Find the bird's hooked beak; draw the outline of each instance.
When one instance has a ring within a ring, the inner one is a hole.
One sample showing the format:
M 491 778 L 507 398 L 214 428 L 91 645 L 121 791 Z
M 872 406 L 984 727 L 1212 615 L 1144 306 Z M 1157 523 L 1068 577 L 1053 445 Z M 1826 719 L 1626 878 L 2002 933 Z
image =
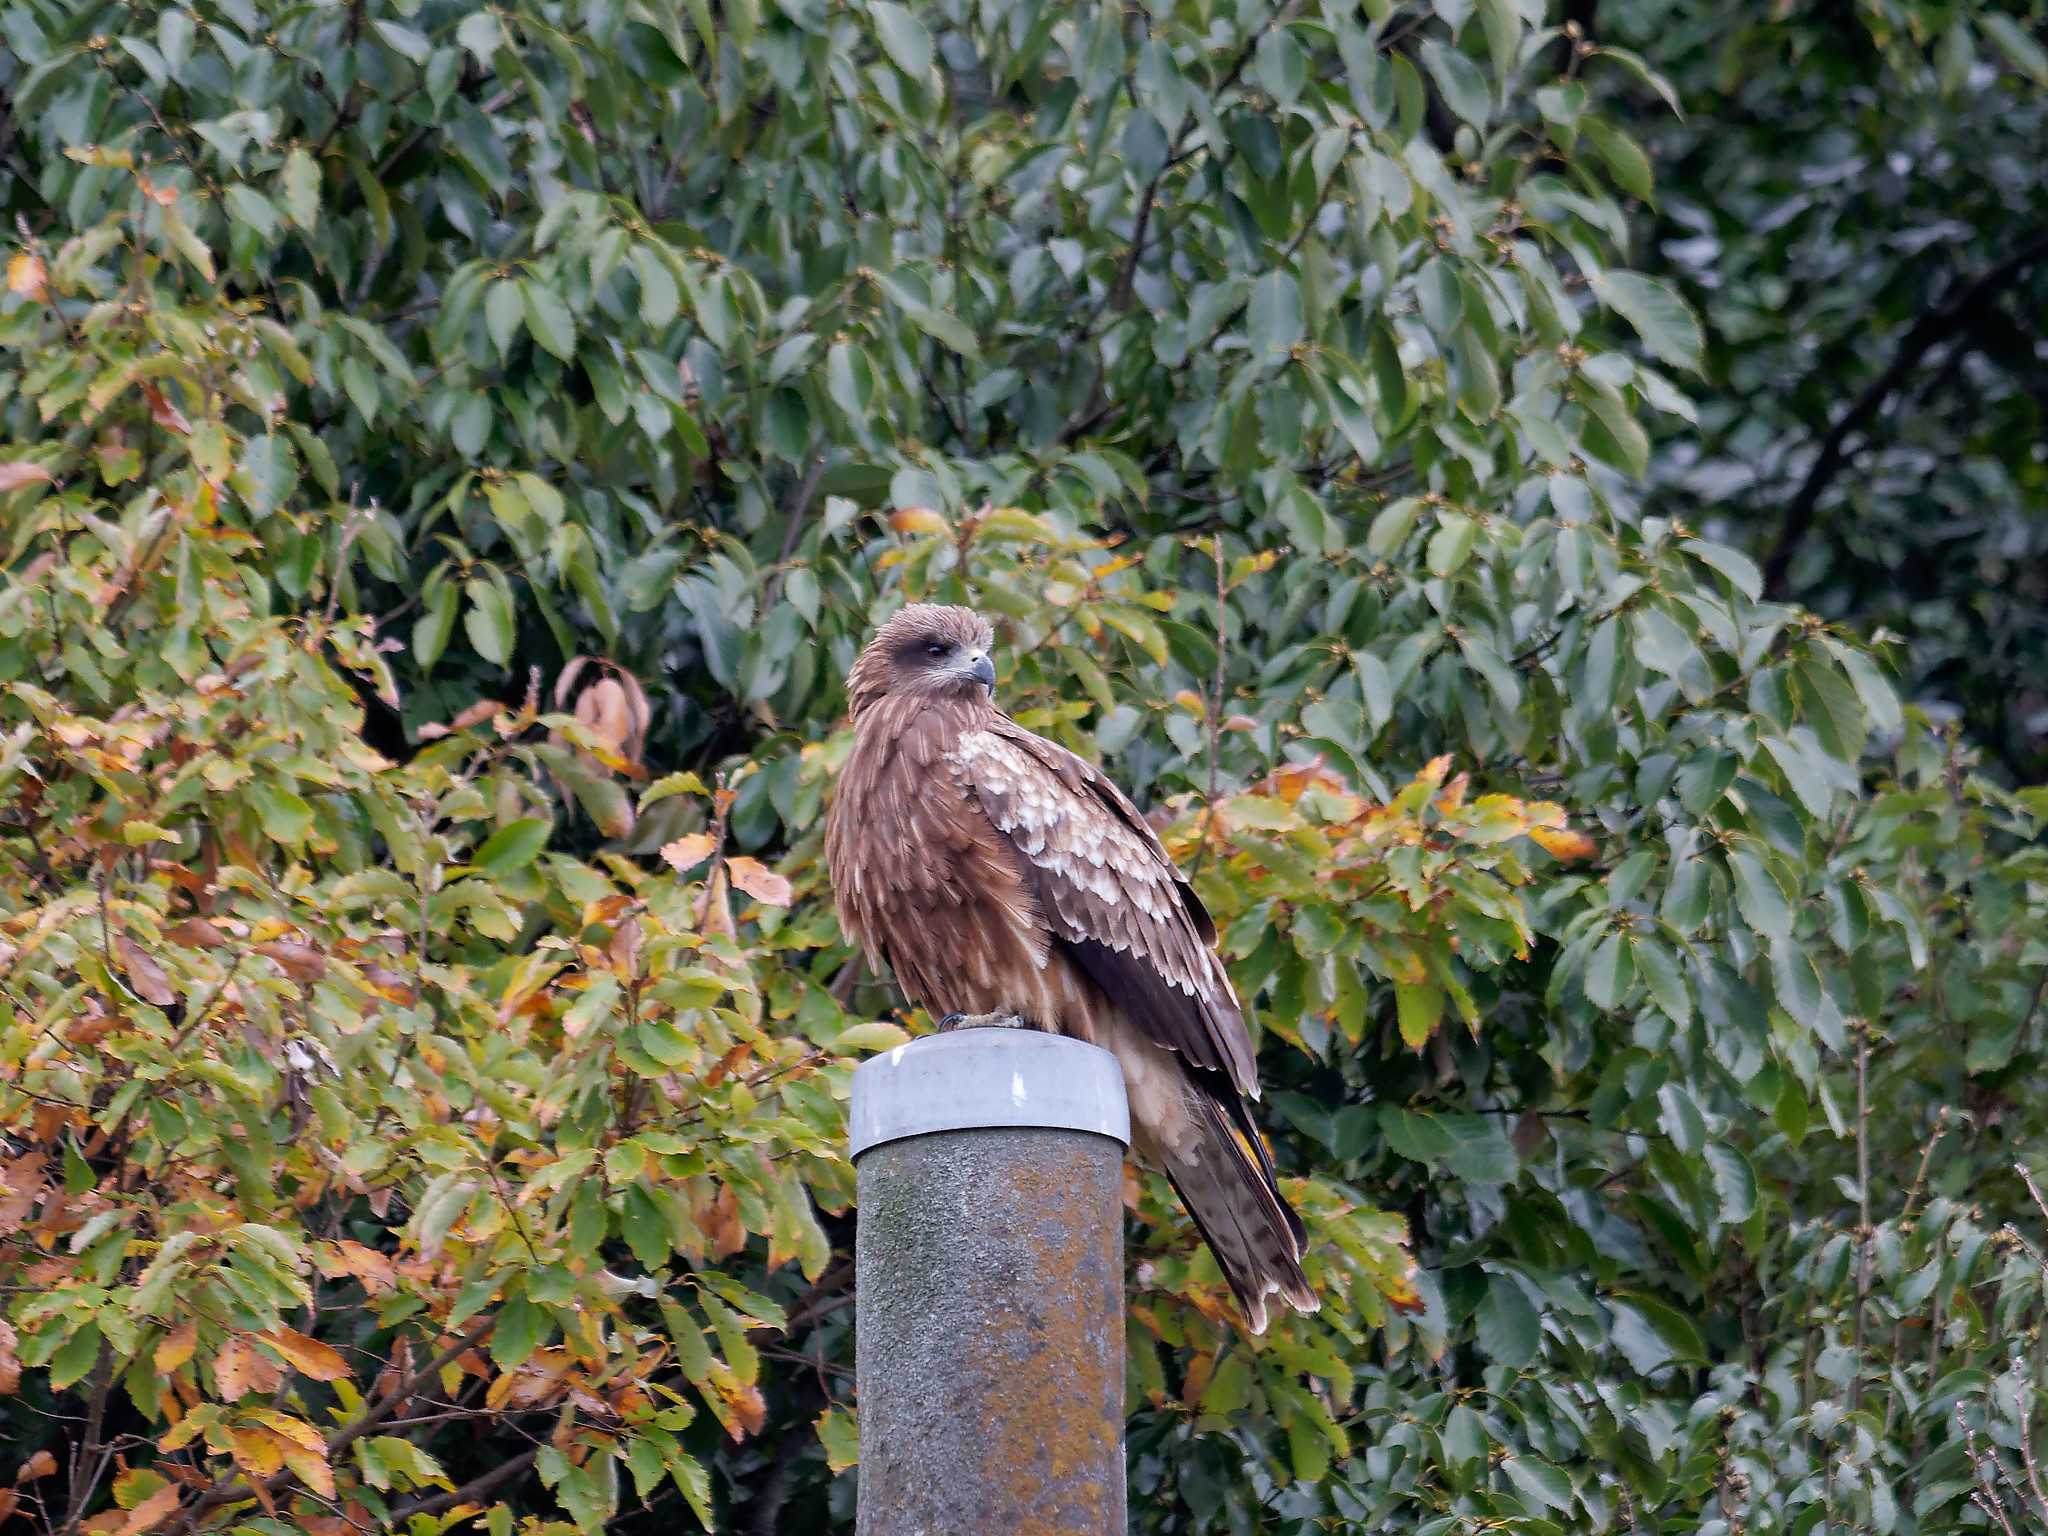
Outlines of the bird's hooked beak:
M 986 691 L 992 696 L 996 681 L 996 674 L 991 658 L 985 653 L 978 653 L 973 656 L 968 673 L 976 681 L 982 684 Z

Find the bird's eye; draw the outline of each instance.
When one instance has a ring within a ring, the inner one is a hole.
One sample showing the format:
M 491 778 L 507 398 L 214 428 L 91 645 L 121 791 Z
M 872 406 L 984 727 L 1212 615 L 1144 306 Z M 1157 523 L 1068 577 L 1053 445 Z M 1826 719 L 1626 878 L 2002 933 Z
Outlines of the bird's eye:
M 935 658 L 943 657 L 952 648 L 946 643 L 937 641 L 927 642 L 925 649 L 928 656 Z

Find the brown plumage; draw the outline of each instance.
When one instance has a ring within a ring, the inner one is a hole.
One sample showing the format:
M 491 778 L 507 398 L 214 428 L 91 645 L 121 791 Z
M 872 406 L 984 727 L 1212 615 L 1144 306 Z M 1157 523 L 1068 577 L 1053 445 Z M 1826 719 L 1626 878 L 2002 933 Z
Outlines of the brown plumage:
M 905 992 L 934 1015 L 1012 1013 L 1037 1028 L 1080 1038 L 1114 1052 L 1125 1071 L 1136 1155 L 1170 1177 L 1257 1333 L 1265 1330 L 1269 1295 L 1307 1312 L 1319 1305 L 1301 1267 L 1305 1231 L 1278 1191 L 1272 1165 L 1245 1101 L 1258 1096 L 1255 1062 L 1240 1005 L 1215 949 L 1215 927 L 1147 823 L 1107 776 L 1071 752 L 1018 726 L 994 706 L 990 625 L 966 608 L 918 604 L 904 608 L 882 627 L 854 665 L 848 683 L 856 736 L 828 820 L 826 850 L 841 923 L 877 966 L 886 960 Z

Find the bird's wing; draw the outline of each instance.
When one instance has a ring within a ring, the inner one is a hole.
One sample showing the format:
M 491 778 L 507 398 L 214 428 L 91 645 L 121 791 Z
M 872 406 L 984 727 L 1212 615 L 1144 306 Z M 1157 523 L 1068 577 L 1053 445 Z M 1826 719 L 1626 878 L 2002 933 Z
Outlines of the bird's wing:
M 1000 717 L 962 733 L 948 749 L 973 798 L 1021 859 L 1053 941 L 1115 1001 L 1125 1016 L 1194 1066 L 1225 1072 L 1241 1094 L 1258 1097 L 1252 1048 L 1239 1004 L 1214 948 L 1215 926 L 1141 814 L 1104 774 L 1074 754 Z

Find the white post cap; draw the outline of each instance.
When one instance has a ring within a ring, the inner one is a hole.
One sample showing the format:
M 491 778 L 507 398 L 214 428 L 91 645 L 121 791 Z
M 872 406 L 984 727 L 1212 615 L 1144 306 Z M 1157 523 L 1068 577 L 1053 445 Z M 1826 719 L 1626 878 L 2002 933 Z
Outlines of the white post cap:
M 919 1038 L 861 1063 L 853 1076 L 849 1121 L 850 1155 L 855 1158 L 882 1143 L 943 1131 L 979 1128 L 1035 1127 L 1093 1132 L 1130 1145 L 1129 1114 L 1121 1068 L 1114 1055 L 1084 1042 L 1031 1029 L 975 1027 Z

